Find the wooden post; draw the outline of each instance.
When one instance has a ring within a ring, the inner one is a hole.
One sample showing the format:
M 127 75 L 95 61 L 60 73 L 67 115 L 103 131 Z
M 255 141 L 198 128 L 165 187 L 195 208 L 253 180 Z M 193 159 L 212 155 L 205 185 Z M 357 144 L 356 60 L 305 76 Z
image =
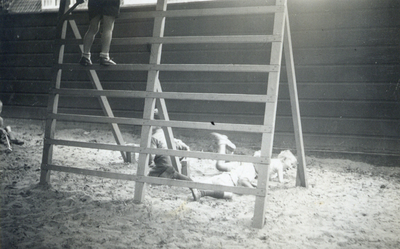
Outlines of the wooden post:
M 44 166 L 52 163 L 53 153 L 53 145 L 46 142 L 47 139 L 53 139 L 55 134 L 56 124 L 56 120 L 54 119 L 46 118 L 45 130 L 44 145 L 42 159 L 42 163 L 40 181 L 39 185 L 48 185 L 50 182 L 50 171 L 42 168 Z M 58 15 L 58 21 L 56 33 L 55 41 L 66 38 L 67 26 L 67 21 L 62 21 L 62 17 L 67 10 L 70 4 L 70 0 L 61 0 Z M 54 113 L 58 113 L 59 94 L 53 94 L 49 96 L 47 111 L 47 114 Z M 63 63 L 64 55 L 64 45 L 55 46 L 53 61 L 55 65 Z M 53 77 L 52 82 L 55 82 L 54 88 L 58 89 L 60 88 L 62 75 L 62 69 L 57 69 L 54 65 L 53 72 Z
M 145 98 L 143 118 L 145 120 L 149 120 L 154 119 L 154 110 L 156 101 L 154 97 Z M 148 73 L 146 92 L 155 92 L 157 88 L 159 76 L 159 70 L 150 70 Z M 148 125 L 143 125 L 141 132 L 141 139 L 140 148 L 147 148 L 151 146 L 152 126 Z M 144 153 L 140 153 L 138 165 L 137 176 L 143 176 L 147 175 L 149 159 L 149 154 Z M 162 44 L 152 44 L 151 48 L 151 52 L 149 64 L 160 64 L 161 60 Z M 153 37 L 162 37 L 164 33 L 165 23 L 165 17 L 156 17 L 154 21 Z M 135 187 L 135 192 L 134 201 L 138 203 L 142 202 L 144 198 L 145 184 L 144 182 L 136 182 Z M 167 8 L 167 0 L 158 0 L 156 7 L 156 11 L 165 11 Z
M 264 121 L 264 125 L 272 125 L 272 133 L 265 133 L 262 135 L 261 156 L 271 158 L 272 154 L 274 135 L 276 116 L 279 86 L 280 72 L 280 66 L 278 72 L 270 72 L 268 76 L 268 86 L 267 95 L 275 100 L 271 103 L 266 103 L 265 108 Z M 254 210 L 253 227 L 261 229 L 264 225 L 266 202 L 266 196 L 256 196 L 256 201 Z M 270 65 L 279 65 L 281 64 L 283 49 L 283 45 L 282 40 L 278 42 L 272 42 Z M 267 165 L 262 165 L 259 167 L 257 188 L 267 191 L 269 179 L 269 164 Z M 273 35 L 283 36 L 285 21 L 285 12 L 276 12 L 274 19 Z M 286 0 L 277 0 L 276 5 L 279 6 L 286 6 Z
M 302 131 L 300 111 L 299 104 L 295 71 L 294 66 L 294 62 L 290 30 L 289 19 L 286 7 L 286 20 L 284 40 L 284 49 L 288 82 L 288 87 L 289 89 L 292 114 L 297 152 L 298 164 L 299 162 L 297 169 L 296 186 L 308 187 L 306 171 L 306 165 Z

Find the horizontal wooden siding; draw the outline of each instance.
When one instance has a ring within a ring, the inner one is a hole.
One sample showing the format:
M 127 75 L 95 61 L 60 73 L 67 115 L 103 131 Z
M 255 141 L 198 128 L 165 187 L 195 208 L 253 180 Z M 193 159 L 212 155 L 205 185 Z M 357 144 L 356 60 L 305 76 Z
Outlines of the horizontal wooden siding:
M 289 0 L 289 12 L 305 144 L 307 150 L 400 155 L 400 14 L 400 2 L 392 0 L 347 0 L 343 1 L 317 0 L 304 1 L 298 0 Z M 4 102 L 3 116 L 13 118 L 44 119 L 49 90 L 52 86 L 50 81 L 56 18 L 56 13 L 1 15 L 0 98 Z M 160 77 L 164 91 L 239 93 L 259 94 L 265 92 L 267 75 L 260 73 L 167 72 L 161 72 Z M 256 44 L 187 44 L 183 45 L 164 45 L 162 63 L 268 64 L 270 45 Z M 253 15 L 249 16 L 238 16 L 178 18 L 167 18 L 165 36 L 207 35 L 271 34 L 272 16 Z M 243 123 L 262 123 L 263 105 L 226 102 L 216 104 L 208 101 L 183 101 L 166 100 L 172 120 L 186 120 Z M 293 130 L 285 67 L 283 67 L 281 81 L 275 141 L 275 147 L 294 147 Z M 99 72 L 104 89 L 145 90 L 146 72 Z M 117 19 L 113 38 L 139 37 L 152 36 L 152 19 L 135 19 L 131 20 Z M 149 45 L 118 46 L 112 45 L 111 56 L 119 63 L 149 63 Z M 96 98 L 82 98 L 60 97 L 60 111 L 68 113 L 101 114 L 100 106 Z M 142 115 L 143 99 L 121 99 L 109 98 L 110 104 L 117 116 L 138 117 Z M 92 88 L 85 73 L 81 71 L 63 72 L 63 88 Z M 172 9 L 224 6 L 234 6 L 242 4 L 225 2 L 170 5 Z M 72 45 L 66 48 L 65 62 L 76 63 L 80 56 L 78 46 Z M 88 23 L 86 13 L 78 12 L 76 18 L 81 35 L 86 31 Z M 92 50 L 94 63 L 98 58 L 100 41 L 96 40 Z M 152 7 L 124 9 L 123 12 L 154 9 Z M 250 1 L 255 5 L 266 1 Z

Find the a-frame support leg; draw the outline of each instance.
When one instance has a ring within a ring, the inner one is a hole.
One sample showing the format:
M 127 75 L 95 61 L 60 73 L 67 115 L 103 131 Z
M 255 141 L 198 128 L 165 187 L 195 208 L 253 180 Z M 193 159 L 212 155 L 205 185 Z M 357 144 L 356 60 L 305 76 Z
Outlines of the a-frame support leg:
M 293 54 L 289 21 L 288 15 L 286 12 L 286 21 L 284 39 L 284 52 L 285 56 L 286 66 L 288 81 L 288 87 L 289 89 L 292 114 L 297 152 L 297 157 L 299 164 L 297 168 L 296 186 L 308 187 L 306 171 L 306 165 L 302 131 L 300 111 L 299 104 L 296 78 L 295 74 Z
M 106 116 L 110 117 L 114 117 L 113 111 L 112 110 L 109 104 L 107 97 L 103 96 L 99 96 L 99 102 Z M 111 126 L 112 128 L 112 132 L 116 141 L 118 145 L 124 145 L 125 143 L 119 128 L 118 124 L 112 122 Z M 99 79 L 95 70 L 89 70 L 88 73 L 89 76 L 93 86 L 98 90 L 103 90 L 101 83 Z M 131 155 L 131 153 L 128 153 L 121 151 L 121 155 L 125 163 L 126 162 L 132 162 Z
M 166 104 L 164 99 L 160 98 L 156 100 L 156 107 L 157 107 L 159 111 L 159 115 L 160 119 L 168 121 L 170 120 L 169 117 Z M 168 148 L 171 149 L 175 150 L 176 149 L 176 145 L 175 145 L 173 132 L 171 127 L 162 127 L 166 140 Z M 172 165 L 177 171 L 177 172 L 181 173 L 181 166 L 179 161 L 177 157 L 175 156 L 171 156 L 171 159 Z M 160 83 L 159 79 L 157 79 L 157 83 L 156 90 L 158 92 L 162 92 L 161 84 Z

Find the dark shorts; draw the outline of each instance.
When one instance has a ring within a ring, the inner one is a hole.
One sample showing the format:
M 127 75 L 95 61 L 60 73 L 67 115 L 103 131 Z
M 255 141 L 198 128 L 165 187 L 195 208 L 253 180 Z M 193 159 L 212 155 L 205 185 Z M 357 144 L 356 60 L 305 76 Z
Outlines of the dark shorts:
M 103 16 L 103 15 L 107 16 L 111 16 L 117 18 L 120 12 L 120 0 L 89 0 L 88 4 L 89 16 L 89 20 L 93 19 L 94 17 L 98 15 Z
M 148 176 L 165 178 L 174 179 L 176 178 L 176 170 L 171 166 L 155 166 L 150 169 Z

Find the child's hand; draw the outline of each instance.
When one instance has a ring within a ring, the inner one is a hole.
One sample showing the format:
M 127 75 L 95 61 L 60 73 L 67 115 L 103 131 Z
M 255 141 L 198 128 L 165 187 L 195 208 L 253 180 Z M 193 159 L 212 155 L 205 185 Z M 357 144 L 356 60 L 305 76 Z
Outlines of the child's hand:
M 189 146 L 185 144 L 182 140 L 178 139 L 175 139 L 175 144 L 177 149 L 180 150 L 185 150 L 190 151 L 190 150 Z

